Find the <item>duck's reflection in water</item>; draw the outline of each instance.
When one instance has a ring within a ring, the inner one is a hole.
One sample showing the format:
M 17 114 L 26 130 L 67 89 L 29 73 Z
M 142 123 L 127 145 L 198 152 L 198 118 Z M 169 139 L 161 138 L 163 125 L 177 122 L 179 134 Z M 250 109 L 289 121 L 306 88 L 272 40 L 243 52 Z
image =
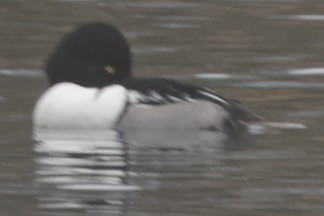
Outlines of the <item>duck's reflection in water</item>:
M 112 131 L 107 131 L 103 132 L 95 131 L 64 131 L 64 133 L 57 131 L 37 131 L 36 138 L 39 142 L 35 146 L 37 167 L 36 170 L 36 182 L 40 188 L 41 193 L 39 197 L 39 205 L 41 209 L 57 211 L 74 211 L 101 212 L 119 215 L 124 211 L 126 200 L 126 194 L 130 191 L 138 190 L 141 188 L 128 183 L 128 176 L 132 175 L 128 166 L 126 146 L 120 140 L 119 133 Z
M 224 134 L 207 131 L 194 132 L 190 131 L 175 132 L 167 131 L 162 132 L 152 131 L 136 131 L 124 133 L 119 133 L 115 131 L 107 131 L 103 132 L 95 131 L 66 131 L 62 133 L 51 131 L 37 131 L 35 139 L 40 141 L 35 145 L 36 159 L 36 176 L 35 180 L 40 192 L 38 197 L 40 209 L 47 211 L 76 213 L 74 212 L 94 213 L 98 215 L 123 215 L 132 203 L 139 203 L 130 195 L 145 190 L 159 189 L 162 184 L 169 184 L 164 181 L 165 175 L 169 178 L 187 178 L 192 176 L 203 177 L 206 173 L 215 177 L 222 175 L 220 170 L 210 171 L 211 167 L 218 169 L 226 138 Z

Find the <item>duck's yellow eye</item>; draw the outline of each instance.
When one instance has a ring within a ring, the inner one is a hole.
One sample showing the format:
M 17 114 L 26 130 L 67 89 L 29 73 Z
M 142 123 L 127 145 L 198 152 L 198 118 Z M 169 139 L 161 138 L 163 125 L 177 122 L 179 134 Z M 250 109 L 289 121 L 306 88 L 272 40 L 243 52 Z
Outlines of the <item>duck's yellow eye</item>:
M 116 69 L 113 67 L 109 65 L 105 65 L 107 66 L 104 66 L 104 70 L 108 73 L 111 74 L 115 74 L 116 73 Z

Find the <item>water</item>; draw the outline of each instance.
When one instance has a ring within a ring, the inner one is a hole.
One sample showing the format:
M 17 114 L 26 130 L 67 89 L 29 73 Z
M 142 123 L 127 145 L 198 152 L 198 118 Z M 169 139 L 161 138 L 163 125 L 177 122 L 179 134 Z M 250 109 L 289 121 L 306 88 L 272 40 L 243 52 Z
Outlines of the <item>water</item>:
M 323 70 L 324 23 L 323 19 L 324 3 L 320 0 L 211 1 L 135 1 L 71 0 L 5 0 L 0 2 L 0 137 L 0 215 L 85 216 L 94 215 L 253 215 L 322 215 L 324 203 L 324 177 L 322 172 L 324 164 L 323 135 L 324 99 Z M 275 129 L 266 131 L 259 127 L 252 128 L 255 134 L 237 143 L 224 143 L 224 137 L 208 132 L 179 132 L 167 133 L 163 131 L 119 134 L 115 132 L 60 133 L 39 137 L 44 142 L 38 142 L 33 138 L 31 116 L 35 101 L 47 87 L 46 77 L 42 73 L 43 63 L 63 33 L 77 25 L 92 20 L 98 20 L 112 23 L 120 27 L 130 41 L 134 58 L 134 71 L 137 76 L 167 76 L 178 80 L 204 85 L 222 94 L 239 99 L 252 110 L 270 120 L 284 122 Z

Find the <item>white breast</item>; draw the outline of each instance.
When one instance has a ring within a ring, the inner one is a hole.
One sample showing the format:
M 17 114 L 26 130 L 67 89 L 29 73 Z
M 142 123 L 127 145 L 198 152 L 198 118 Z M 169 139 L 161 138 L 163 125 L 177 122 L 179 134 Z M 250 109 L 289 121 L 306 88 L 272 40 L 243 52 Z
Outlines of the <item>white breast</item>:
M 38 101 L 34 111 L 33 118 L 35 127 L 48 128 L 54 129 L 58 128 L 62 129 L 66 128 L 103 129 L 111 129 L 113 128 L 123 112 L 127 103 L 127 92 L 125 88 L 119 85 L 114 85 L 106 87 L 102 89 L 94 88 L 86 88 L 70 83 L 61 83 L 56 85 L 55 85 L 45 92 L 42 97 Z

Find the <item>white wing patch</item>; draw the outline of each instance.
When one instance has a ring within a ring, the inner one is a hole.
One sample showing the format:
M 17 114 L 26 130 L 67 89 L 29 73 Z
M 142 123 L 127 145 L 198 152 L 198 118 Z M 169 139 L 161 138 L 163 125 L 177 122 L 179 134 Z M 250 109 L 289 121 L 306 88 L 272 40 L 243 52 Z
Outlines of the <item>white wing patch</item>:
M 179 102 L 184 101 L 182 99 L 169 95 L 167 96 L 170 101 L 175 102 Z
M 138 91 L 134 90 L 129 90 L 128 93 L 129 98 L 129 102 L 132 104 L 145 103 L 162 104 L 176 102 L 192 101 L 193 100 L 188 94 L 188 96 L 184 94 L 183 96 L 185 97 L 181 98 L 173 95 L 162 95 L 160 94 L 156 91 L 152 90 L 150 91 L 146 94 L 144 94 Z
M 129 90 L 128 93 L 129 102 L 132 104 L 148 103 L 161 104 L 177 102 L 186 102 L 184 101 L 191 102 L 196 102 L 200 100 L 195 98 L 194 99 L 191 95 L 184 93 L 181 98 L 173 95 L 162 95 L 160 94 L 156 91 L 152 90 L 145 94 L 135 90 Z M 220 102 L 228 105 L 229 103 L 225 100 L 218 96 L 208 92 L 207 91 L 199 90 L 198 92 L 202 95 L 203 95 L 209 98 Z
M 228 102 L 221 98 L 216 95 L 203 91 L 199 91 L 201 94 L 213 99 L 217 100 L 225 104 L 230 104 Z
M 150 91 L 149 94 L 146 95 L 138 91 L 134 90 L 130 90 L 128 93 L 129 97 L 129 102 L 133 104 L 147 102 L 163 103 L 167 102 L 166 101 L 161 95 L 154 91 Z
M 131 103 L 140 103 L 138 102 L 142 100 L 145 99 L 145 95 L 144 95 L 137 91 L 128 91 L 128 96 L 130 104 Z
M 155 91 L 150 91 L 150 99 L 154 99 L 154 101 L 165 101 L 165 100 L 160 94 Z
M 193 98 L 188 94 L 184 94 L 184 99 L 189 102 L 198 102 L 198 100 Z

